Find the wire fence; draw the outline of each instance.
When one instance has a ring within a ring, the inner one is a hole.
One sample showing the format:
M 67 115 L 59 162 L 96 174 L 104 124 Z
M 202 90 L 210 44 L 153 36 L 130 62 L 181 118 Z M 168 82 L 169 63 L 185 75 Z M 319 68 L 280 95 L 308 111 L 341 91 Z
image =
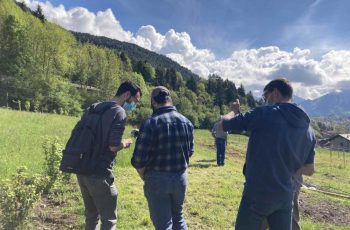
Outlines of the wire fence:
M 349 158 L 350 154 L 350 148 L 332 147 L 320 147 L 329 153 L 330 164 L 334 163 L 332 162 L 341 158 L 342 160 L 343 167 L 345 168 L 349 160 L 350 159 L 346 159 Z

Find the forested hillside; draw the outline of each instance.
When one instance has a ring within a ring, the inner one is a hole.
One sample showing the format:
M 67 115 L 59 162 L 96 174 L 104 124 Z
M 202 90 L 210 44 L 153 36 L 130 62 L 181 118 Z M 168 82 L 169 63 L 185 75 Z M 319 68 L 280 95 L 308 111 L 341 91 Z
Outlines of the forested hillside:
M 145 61 L 149 63 L 157 69 L 173 69 L 176 71 L 180 72 L 184 79 L 188 79 L 192 78 L 199 79 L 198 75 L 195 74 L 186 68 L 180 65 L 176 62 L 167 57 L 148 50 L 136 45 L 131 43 L 123 42 L 105 37 L 91 35 L 86 33 L 72 32 L 75 37 L 79 41 L 83 43 L 91 43 L 100 46 L 108 48 L 113 49 L 121 53 L 123 52 L 128 54 L 128 55 L 133 61 L 138 62 L 140 61 L 143 62 Z
M 72 115 L 79 115 L 90 103 L 107 99 L 113 96 L 118 85 L 124 80 L 132 80 L 139 84 L 145 95 L 139 108 L 130 115 L 129 123 L 137 123 L 152 113 L 149 107 L 149 92 L 154 85 L 164 85 L 171 89 L 174 103 L 178 110 L 190 119 L 197 128 L 210 128 L 220 114 L 226 112 L 228 103 L 239 97 L 244 108 L 255 107 L 256 103 L 251 93 L 246 93 L 243 85 L 237 87 L 234 83 L 215 75 L 208 76 L 208 79 L 199 78 L 192 73 L 176 64 L 168 65 L 169 59 L 163 56 L 155 54 L 141 48 L 132 48 L 110 49 L 103 41 L 114 42 L 110 39 L 95 38 L 102 41 L 98 45 L 80 42 L 68 31 L 46 20 L 39 6 L 36 11 L 29 10 L 24 3 L 17 3 L 12 0 L 0 0 L 0 105 L 22 110 L 47 112 Z M 133 50 L 142 50 L 144 54 L 141 60 L 137 58 Z M 81 41 L 83 36 L 79 36 Z

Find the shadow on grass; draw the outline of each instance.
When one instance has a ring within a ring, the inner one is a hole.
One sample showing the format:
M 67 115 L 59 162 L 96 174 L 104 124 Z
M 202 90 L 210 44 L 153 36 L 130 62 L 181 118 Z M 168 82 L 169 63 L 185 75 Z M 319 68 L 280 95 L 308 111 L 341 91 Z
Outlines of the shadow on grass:
M 210 160 L 199 160 L 195 162 L 202 163 L 207 163 L 212 162 L 216 162 L 216 160 L 214 159 Z
M 214 164 L 209 164 L 197 163 L 193 163 L 195 164 L 190 164 L 190 167 L 197 168 L 206 168 L 215 167 L 218 165 Z

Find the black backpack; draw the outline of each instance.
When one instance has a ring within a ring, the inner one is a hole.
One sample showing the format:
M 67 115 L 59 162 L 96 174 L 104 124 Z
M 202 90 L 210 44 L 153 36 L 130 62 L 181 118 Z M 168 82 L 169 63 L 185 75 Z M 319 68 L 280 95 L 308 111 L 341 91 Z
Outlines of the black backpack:
M 79 174 L 84 175 L 89 175 L 93 174 L 101 156 L 101 153 L 105 152 L 105 151 L 108 146 L 103 146 L 102 133 L 102 115 L 112 106 L 105 106 L 100 110 L 96 111 L 94 105 L 91 105 L 74 128 L 64 150 L 60 166 L 60 170 L 64 172 Z

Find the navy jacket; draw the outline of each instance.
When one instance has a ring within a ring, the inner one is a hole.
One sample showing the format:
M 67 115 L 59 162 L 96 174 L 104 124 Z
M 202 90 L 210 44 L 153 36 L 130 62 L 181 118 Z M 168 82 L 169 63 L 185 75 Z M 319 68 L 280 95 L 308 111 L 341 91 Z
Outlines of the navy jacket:
M 262 106 L 244 114 L 237 114 L 233 119 L 223 121 L 223 125 L 224 131 L 236 130 L 241 131 L 245 130 L 250 132 L 246 158 L 246 170 L 245 174 L 246 180 L 244 191 L 244 195 L 256 200 L 269 202 L 289 199 L 293 196 L 294 188 L 292 177 L 303 165 L 314 163 L 314 149 L 316 142 L 313 131 L 310 127 L 310 119 L 304 111 L 295 105 L 290 103 L 278 103 L 272 106 Z

